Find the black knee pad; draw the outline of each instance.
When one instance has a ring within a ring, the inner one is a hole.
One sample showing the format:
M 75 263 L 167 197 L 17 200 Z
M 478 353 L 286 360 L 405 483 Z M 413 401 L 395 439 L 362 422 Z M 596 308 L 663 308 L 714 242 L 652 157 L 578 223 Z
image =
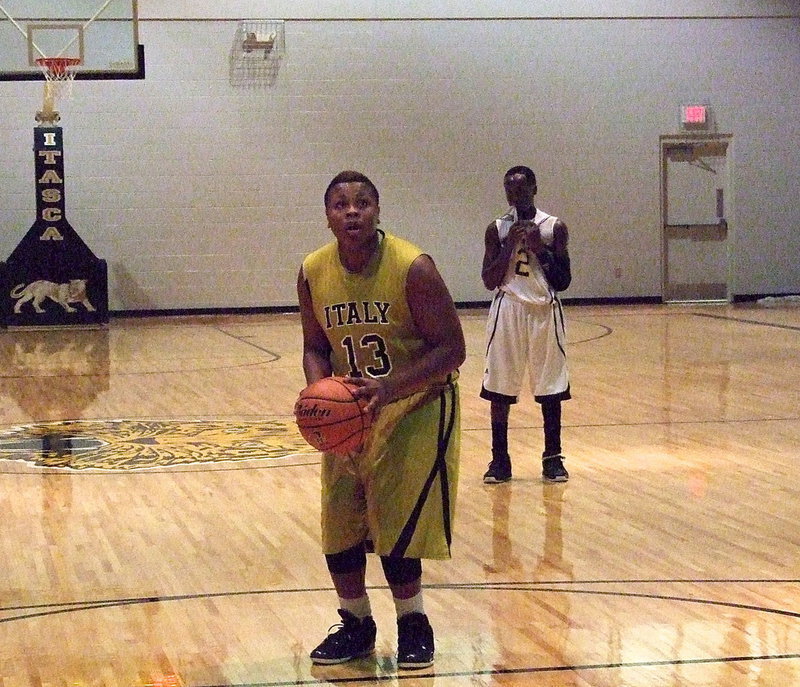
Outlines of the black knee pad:
M 327 566 L 330 573 L 335 574 L 346 574 L 365 567 L 366 565 L 366 554 L 364 545 L 361 543 L 337 554 L 325 554 Z
M 422 572 L 421 560 L 417 558 L 401 558 L 397 557 L 381 556 L 381 562 L 387 582 L 391 585 L 405 584 L 420 579 Z

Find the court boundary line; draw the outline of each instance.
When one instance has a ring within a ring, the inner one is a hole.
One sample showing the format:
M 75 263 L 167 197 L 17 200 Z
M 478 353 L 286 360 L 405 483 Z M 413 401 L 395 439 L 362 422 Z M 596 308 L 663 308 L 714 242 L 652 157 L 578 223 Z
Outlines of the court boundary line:
M 800 326 L 788 325 L 777 323 L 773 323 L 756 320 L 712 314 L 710 313 L 691 313 L 693 316 L 712 319 L 755 325 L 800 332 Z
M 800 659 L 800 653 L 783 653 L 739 656 L 681 658 L 643 661 L 595 663 L 458 671 L 443 671 L 429 670 L 410 673 L 396 671 L 379 675 L 315 678 L 228 684 L 224 687 L 288 687 L 292 685 L 337 684 L 353 684 L 383 682 L 423 678 L 468 677 L 498 675 L 517 675 L 687 665 L 722 664 L 726 663 Z M 668 595 L 593 589 L 570 589 L 565 587 L 574 585 L 643 584 L 798 584 L 798 579 L 712 579 L 675 579 L 524 582 L 472 583 L 438 583 L 425 586 L 429 589 L 496 592 L 501 591 L 582 594 L 689 603 L 778 615 L 791 618 L 800 618 L 800 612 L 725 601 Z M 333 587 L 309 587 L 292 589 L 250 590 L 159 596 L 136 597 L 93 601 L 38 604 L 0 608 L 0 613 L 29 609 L 50 609 L 0 619 L 0 625 L 13 622 L 77 612 L 114 608 L 143 604 L 248 596 L 332 592 Z M 368 586 L 368 590 L 389 589 L 386 585 Z M 197 687 L 223 687 L 216 683 Z

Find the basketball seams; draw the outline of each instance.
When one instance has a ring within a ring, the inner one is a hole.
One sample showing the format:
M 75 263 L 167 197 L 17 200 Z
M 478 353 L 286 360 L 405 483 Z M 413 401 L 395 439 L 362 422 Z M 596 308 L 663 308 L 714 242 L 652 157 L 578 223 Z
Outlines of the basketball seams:
M 351 388 L 345 383 L 341 380 L 334 377 L 336 381 L 347 393 L 352 401 L 358 404 L 358 400 Z M 363 409 L 361 413 L 363 416 Z
M 320 396 L 302 396 L 300 400 L 303 401 L 310 400 L 323 401 L 327 403 L 350 404 L 358 400 L 354 397 L 351 399 L 333 399 L 328 397 Z
M 356 434 L 360 434 L 364 431 L 362 427 L 351 434 L 343 438 L 335 444 L 325 449 L 326 452 L 333 452 L 337 447 L 342 445 L 351 440 Z
M 333 376 L 320 379 L 302 390 L 295 406 L 295 415 L 300 432 L 310 444 L 321 451 L 347 453 L 358 448 L 363 442 L 372 423 L 370 415 L 364 412 L 365 401 L 356 397 L 349 385 L 340 378 Z M 347 407 L 354 409 L 350 414 Z M 345 417 L 340 413 L 348 413 Z
M 302 428 L 310 429 L 324 427 L 331 427 L 360 418 L 363 420 L 363 416 L 362 412 L 357 414 L 339 418 L 333 421 L 325 421 L 327 418 L 319 418 L 320 422 L 314 423 L 312 418 L 310 422 L 302 421 Z

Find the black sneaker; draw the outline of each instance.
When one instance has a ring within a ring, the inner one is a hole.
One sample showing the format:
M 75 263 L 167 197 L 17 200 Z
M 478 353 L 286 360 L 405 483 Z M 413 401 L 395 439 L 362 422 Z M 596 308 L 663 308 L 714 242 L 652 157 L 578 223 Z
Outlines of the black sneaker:
M 558 455 L 543 458 L 542 463 L 542 479 L 546 482 L 567 482 L 569 475 L 563 464 L 564 456 Z
M 335 628 L 335 632 L 330 633 L 321 644 L 310 653 L 310 658 L 314 664 L 339 664 L 374 653 L 376 633 L 376 626 L 372 617 L 368 616 L 361 620 L 349 612 L 343 609 L 337 609 L 343 621 L 331 627 L 329 632 Z
M 510 458 L 506 457 L 502 459 L 493 458 L 489 464 L 486 472 L 483 477 L 484 484 L 497 484 L 509 481 L 512 477 Z
M 418 669 L 431 666 L 434 661 L 434 637 L 432 628 L 426 615 L 418 612 L 402 615 L 398 620 L 398 645 L 397 664 L 399 669 Z

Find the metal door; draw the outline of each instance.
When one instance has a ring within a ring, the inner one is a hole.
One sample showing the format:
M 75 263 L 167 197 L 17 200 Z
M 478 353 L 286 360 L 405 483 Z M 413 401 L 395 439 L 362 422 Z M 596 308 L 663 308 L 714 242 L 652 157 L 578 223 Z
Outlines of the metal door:
M 669 302 L 729 301 L 729 256 L 728 223 L 730 195 L 729 190 L 728 157 L 729 137 L 701 138 L 662 140 L 661 149 L 662 171 L 662 300 Z

